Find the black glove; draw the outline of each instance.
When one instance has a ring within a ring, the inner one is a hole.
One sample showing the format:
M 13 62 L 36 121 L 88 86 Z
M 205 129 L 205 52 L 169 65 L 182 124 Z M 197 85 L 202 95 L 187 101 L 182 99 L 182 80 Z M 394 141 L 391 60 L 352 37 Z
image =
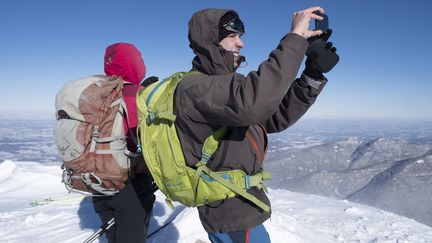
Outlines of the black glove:
M 309 44 L 309 47 L 306 52 L 307 57 L 306 63 L 306 67 L 304 73 L 312 78 L 316 79 L 320 79 L 324 76 L 322 74 L 330 71 L 339 61 L 339 57 L 336 53 L 336 49 L 331 42 L 327 42 L 332 32 L 331 28 L 326 31 L 324 31 L 322 35 L 309 38 L 308 40 Z
M 303 73 L 310 77 L 311 78 L 317 80 L 322 80 L 324 77 L 322 72 L 316 63 L 311 60 L 312 59 L 308 57 L 306 60 L 305 64 L 305 68 Z

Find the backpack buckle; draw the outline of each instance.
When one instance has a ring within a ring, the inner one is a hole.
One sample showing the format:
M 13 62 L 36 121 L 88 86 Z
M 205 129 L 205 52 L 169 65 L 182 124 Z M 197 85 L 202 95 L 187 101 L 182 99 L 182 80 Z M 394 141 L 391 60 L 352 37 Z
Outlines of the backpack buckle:
M 152 123 L 155 118 L 155 114 L 153 112 L 149 112 L 148 116 L 147 117 L 147 121 L 148 123 Z
M 99 126 L 94 126 L 93 129 L 93 136 L 94 138 L 98 138 L 100 130 L 99 132 Z

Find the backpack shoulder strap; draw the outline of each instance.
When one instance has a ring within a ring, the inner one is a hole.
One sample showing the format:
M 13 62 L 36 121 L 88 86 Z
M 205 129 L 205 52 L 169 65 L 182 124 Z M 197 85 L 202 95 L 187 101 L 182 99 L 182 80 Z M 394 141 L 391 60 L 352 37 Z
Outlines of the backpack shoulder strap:
M 174 113 L 174 106 L 173 97 L 177 86 L 181 81 L 185 77 L 195 73 L 200 73 L 196 71 L 192 71 L 190 72 L 178 72 L 163 80 L 155 83 L 148 87 L 152 89 L 148 95 L 146 99 L 145 103 L 148 109 L 149 115 L 148 117 L 150 122 L 156 118 L 165 119 L 174 122 L 176 117 Z M 151 101 L 156 97 L 154 96 L 158 96 L 158 101 L 157 105 L 153 105 L 156 104 Z M 163 91 L 158 92 L 158 91 L 163 89 Z

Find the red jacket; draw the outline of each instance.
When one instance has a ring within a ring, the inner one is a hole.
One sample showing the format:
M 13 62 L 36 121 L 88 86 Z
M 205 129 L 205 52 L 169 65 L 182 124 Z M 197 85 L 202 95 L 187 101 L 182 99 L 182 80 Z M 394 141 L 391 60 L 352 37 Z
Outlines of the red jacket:
M 136 145 L 131 136 L 136 136 L 136 130 L 138 122 L 136 103 L 136 93 L 143 87 L 139 85 L 145 76 L 146 68 L 140 52 L 134 45 L 127 43 L 117 43 L 107 46 L 104 59 L 104 71 L 107 76 L 121 76 L 125 81 L 123 91 L 124 100 L 126 104 L 128 117 L 124 117 L 123 121 L 125 129 L 125 133 L 128 138 L 128 147 L 130 151 L 135 152 L 136 150 Z

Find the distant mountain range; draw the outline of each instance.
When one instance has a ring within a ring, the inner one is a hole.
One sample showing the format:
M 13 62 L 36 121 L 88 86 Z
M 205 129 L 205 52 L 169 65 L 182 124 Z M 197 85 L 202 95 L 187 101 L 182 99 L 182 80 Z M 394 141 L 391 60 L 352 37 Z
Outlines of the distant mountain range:
M 268 183 L 271 188 L 287 189 L 292 191 L 315 194 L 362 203 L 412 218 L 422 223 L 432 226 L 432 150 L 432 121 L 394 121 L 300 120 L 297 124 L 281 133 L 269 135 L 269 146 L 265 166 L 272 174 L 273 180 Z M 36 119 L 16 119 L 0 117 L 0 162 L 9 159 L 15 161 L 32 161 L 46 163 L 61 163 L 53 140 L 54 118 Z
M 412 143 L 416 140 L 410 135 L 411 143 L 404 139 L 374 138 L 375 139 L 353 137 L 334 142 L 323 142 L 319 144 L 315 138 L 315 145 L 297 147 L 292 145 L 284 146 L 285 142 L 279 139 L 268 153 L 265 168 L 272 173 L 273 179 L 268 185 L 273 188 L 279 188 L 299 192 L 316 194 L 333 198 L 345 199 L 369 205 L 409 217 L 428 225 L 432 225 L 432 183 L 432 143 Z M 425 137 L 421 137 L 421 141 L 426 141 Z

